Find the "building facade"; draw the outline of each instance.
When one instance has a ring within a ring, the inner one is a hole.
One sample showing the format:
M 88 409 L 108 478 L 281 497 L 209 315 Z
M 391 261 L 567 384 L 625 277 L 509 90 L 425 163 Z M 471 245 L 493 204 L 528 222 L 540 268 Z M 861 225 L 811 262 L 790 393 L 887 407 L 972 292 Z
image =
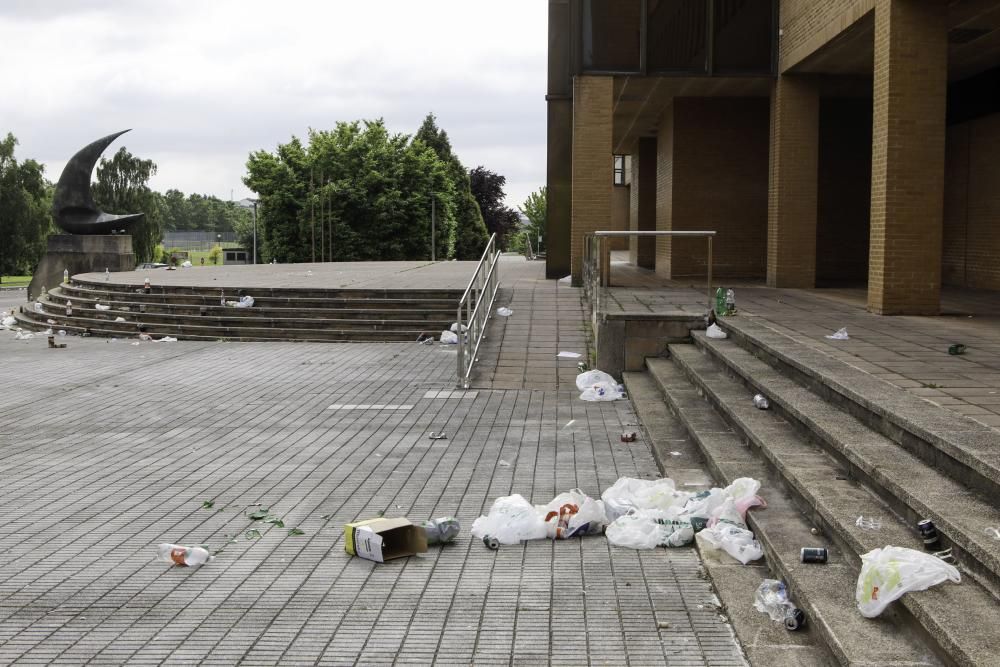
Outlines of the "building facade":
M 882 314 L 938 314 L 941 285 L 1000 290 L 1000 115 L 1000 0 L 549 0 L 547 275 L 581 280 L 583 236 L 599 229 L 716 230 L 713 270 L 721 278 L 759 279 L 776 288 L 867 284 L 869 310 Z M 669 279 L 704 275 L 707 261 L 703 241 L 663 237 L 629 242 L 630 260 Z

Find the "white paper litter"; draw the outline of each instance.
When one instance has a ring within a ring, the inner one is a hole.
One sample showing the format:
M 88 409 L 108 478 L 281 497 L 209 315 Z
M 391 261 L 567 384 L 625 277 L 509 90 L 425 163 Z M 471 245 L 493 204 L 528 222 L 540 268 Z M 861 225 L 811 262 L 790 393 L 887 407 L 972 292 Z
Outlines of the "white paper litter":
M 830 335 L 826 335 L 825 338 L 833 340 L 849 340 L 849 336 L 846 327 L 840 329 L 834 333 Z
M 561 351 L 555 356 L 562 359 L 579 359 L 582 355 L 578 353 L 566 351 Z
M 503 317 L 507 317 L 511 316 L 513 312 L 510 308 L 505 307 L 501 307 L 496 310 L 498 315 Z

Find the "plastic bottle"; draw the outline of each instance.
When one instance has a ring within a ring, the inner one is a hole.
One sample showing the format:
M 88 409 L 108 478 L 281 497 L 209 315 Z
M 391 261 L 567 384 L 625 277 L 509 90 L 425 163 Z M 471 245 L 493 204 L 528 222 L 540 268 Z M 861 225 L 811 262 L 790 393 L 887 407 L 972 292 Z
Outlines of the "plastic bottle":
M 163 543 L 158 546 L 157 558 L 161 561 L 188 567 L 194 567 L 201 566 L 213 558 L 206 549 L 199 547 L 189 547 L 167 543 Z
M 144 289 L 146 294 L 150 294 L 151 290 L 150 281 L 148 277 L 146 277 L 144 281 Z
M 735 294 L 734 290 L 730 288 L 726 290 L 725 302 L 726 310 L 726 314 L 730 315 L 736 312 L 735 298 Z
M 455 517 L 443 517 L 423 522 L 422 525 L 426 533 L 428 545 L 442 544 L 453 541 L 460 531 L 460 523 Z
M 105 281 L 108 282 L 109 282 L 110 278 L 110 273 L 109 268 L 106 268 L 105 275 Z
M 753 398 L 753 405 L 757 408 L 761 410 L 765 410 L 769 409 L 769 402 L 767 398 L 761 394 L 757 393 Z
M 65 312 L 67 317 L 72 317 L 72 304 L 71 300 L 67 300 L 66 305 Z
M 715 311 L 717 316 L 723 316 L 726 312 L 726 292 L 724 288 L 720 287 L 716 289 L 715 300 Z
M 64 284 L 68 284 L 69 280 L 69 274 L 68 269 L 64 268 L 63 277 L 63 282 Z

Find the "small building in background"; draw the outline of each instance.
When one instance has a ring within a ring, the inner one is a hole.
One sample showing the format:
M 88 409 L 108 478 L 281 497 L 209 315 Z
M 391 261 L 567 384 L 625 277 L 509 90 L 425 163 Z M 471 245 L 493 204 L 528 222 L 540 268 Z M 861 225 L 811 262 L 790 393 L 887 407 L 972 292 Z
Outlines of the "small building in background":
M 224 265 L 232 265 L 249 264 L 249 253 L 246 249 L 233 247 L 235 248 L 227 248 L 223 249 L 222 257 Z

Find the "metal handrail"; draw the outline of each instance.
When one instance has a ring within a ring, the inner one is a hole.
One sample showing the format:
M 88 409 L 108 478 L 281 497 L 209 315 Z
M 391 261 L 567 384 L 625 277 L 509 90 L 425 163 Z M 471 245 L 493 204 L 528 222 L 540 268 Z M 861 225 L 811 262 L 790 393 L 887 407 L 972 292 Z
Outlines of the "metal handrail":
M 458 304 L 456 322 L 458 326 L 457 369 L 457 387 L 464 389 L 469 388 L 472 368 L 476 361 L 480 345 L 484 337 L 486 325 L 492 314 L 493 307 L 499 287 L 499 271 L 498 264 L 500 256 L 496 244 L 496 234 L 492 234 L 482 256 Z
M 707 295 L 709 312 L 713 307 L 712 279 L 713 275 L 713 239 L 717 232 L 713 231 L 682 230 L 670 231 L 638 230 L 634 231 L 597 231 L 584 236 L 584 264 L 583 269 L 584 287 L 590 297 L 593 290 L 598 287 L 610 287 L 610 249 L 607 239 L 625 237 L 654 237 L 667 236 L 690 237 L 703 237 L 707 239 Z
M 525 240 L 525 256 L 528 261 L 536 259 L 536 255 L 531 242 L 531 236 L 530 232 L 524 232 Z

